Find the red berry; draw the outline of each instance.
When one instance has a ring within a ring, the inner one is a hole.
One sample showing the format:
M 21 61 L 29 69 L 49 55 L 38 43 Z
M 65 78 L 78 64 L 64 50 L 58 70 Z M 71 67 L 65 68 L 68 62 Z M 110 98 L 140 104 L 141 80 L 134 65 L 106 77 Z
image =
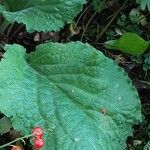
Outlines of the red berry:
M 35 138 L 34 140 L 34 144 L 35 148 L 39 149 L 43 147 L 44 145 L 44 140 L 41 138 Z
M 13 146 L 11 150 L 22 150 L 21 146 L 17 145 L 15 146 Z
M 32 134 L 36 135 L 35 136 L 35 137 L 40 138 L 42 138 L 43 134 L 43 129 L 40 127 L 36 127 L 32 130 Z

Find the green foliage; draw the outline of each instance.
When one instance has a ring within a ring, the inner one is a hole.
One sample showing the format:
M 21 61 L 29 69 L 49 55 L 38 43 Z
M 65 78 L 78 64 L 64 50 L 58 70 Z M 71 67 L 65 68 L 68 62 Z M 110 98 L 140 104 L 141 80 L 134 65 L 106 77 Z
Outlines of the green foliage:
M 121 31 L 121 33 L 130 32 L 134 32 L 140 35 L 141 35 L 141 31 L 139 27 L 139 23 L 143 24 L 142 23 L 142 22 L 136 18 L 136 21 L 135 19 L 136 15 L 135 17 L 135 12 L 133 16 L 133 10 L 132 10 L 129 15 L 129 16 L 123 13 L 120 15 L 122 16 L 118 16 L 117 23 L 117 29 Z M 140 15 L 142 15 L 141 13 Z
M 121 14 L 116 18 L 117 20 L 116 19 L 116 24 L 112 26 L 114 27 L 112 29 L 111 27 L 107 33 L 106 31 L 107 36 L 107 40 L 112 40 L 116 39 L 116 36 L 119 36 L 123 34 L 124 33 L 129 32 L 133 32 L 139 35 L 142 35 L 142 32 L 139 25 L 145 26 L 147 23 L 146 19 L 141 12 L 137 9 L 132 9 L 130 13 L 128 14 L 130 15 L 128 15 L 123 12 L 121 12 Z
M 149 150 L 150 148 L 150 141 L 148 141 L 146 145 L 145 145 L 143 150 Z
M 40 126 L 44 128 L 45 134 L 45 147 L 41 150 L 47 150 L 51 147 L 51 150 L 80 150 L 78 149 L 87 150 L 99 149 L 110 150 L 123 150 L 126 146 L 126 140 L 127 136 L 132 134 L 132 125 L 141 121 L 140 102 L 137 92 L 132 86 L 131 82 L 122 69 L 117 66 L 113 61 L 109 59 L 89 45 L 78 42 L 74 43 L 72 42 L 67 44 L 51 43 L 43 44 L 37 47 L 35 52 L 25 56 L 25 50 L 22 46 L 16 45 L 6 45 L 4 57 L 0 63 L 0 111 L 9 117 L 12 117 L 12 126 L 23 134 L 30 134 L 32 128 L 36 126 Z
M 129 15 L 129 17 L 132 23 L 135 24 L 135 23 L 140 24 L 143 26 L 147 24 L 147 22 L 145 16 L 141 14 L 141 12 L 137 9 L 132 9 Z
M 72 22 L 73 18 L 81 11 L 82 7 L 85 2 L 85 0 L 22 0 L 18 2 L 18 0 L 5 0 L 3 4 L 4 5 L 0 5 L 0 11 L 3 15 L 9 22 L 13 22 L 17 21 L 19 23 L 23 23 L 25 24 L 28 31 L 31 32 L 36 31 L 34 30 L 41 31 L 52 31 L 52 30 L 56 31 L 58 30 L 66 24 L 64 23 L 68 23 Z
M 106 0 L 92 0 L 92 4 L 94 8 L 94 10 L 100 12 L 107 7 L 106 4 Z
M 142 10 L 145 10 L 146 8 L 147 7 L 150 12 L 150 0 L 137 0 L 138 1 L 136 2 L 140 4 Z
M 12 127 L 11 124 L 10 120 L 6 117 L 2 117 L 0 120 L 0 135 L 5 133 L 9 132 Z
M 114 50 L 119 50 L 125 53 L 133 55 L 140 55 L 144 53 L 147 49 L 150 43 L 150 42 L 146 41 L 136 34 L 137 33 L 128 32 L 126 33 L 125 33 L 117 40 L 112 40 L 105 42 L 105 44 L 106 48 Z

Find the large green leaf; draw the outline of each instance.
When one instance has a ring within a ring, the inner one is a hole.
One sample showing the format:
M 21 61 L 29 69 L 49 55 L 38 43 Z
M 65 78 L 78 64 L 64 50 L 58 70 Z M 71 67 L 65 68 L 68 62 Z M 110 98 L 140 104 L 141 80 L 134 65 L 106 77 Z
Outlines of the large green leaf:
M 25 24 L 28 31 L 31 32 L 36 30 L 39 31 L 45 31 L 58 30 L 62 27 L 63 27 L 65 23 L 69 23 L 72 22 L 73 18 L 81 11 L 82 7 L 85 2 L 85 0 L 20 0 L 18 3 L 18 0 L 5 0 L 3 6 L 1 5 L 0 11 L 8 21 L 12 22 L 16 21 L 20 23 L 24 23 Z
M 12 124 L 15 129 L 22 132 L 22 134 L 30 134 L 31 130 L 34 126 L 42 126 L 46 132 L 44 137 L 46 145 L 42 150 L 115 150 L 122 150 L 125 146 L 127 136 L 132 134 L 132 125 L 139 122 L 141 120 L 140 101 L 137 93 L 124 71 L 116 65 L 116 63 L 109 59 L 89 45 L 78 42 L 74 43 L 72 42 L 67 44 L 49 43 L 38 46 L 36 52 L 31 53 L 25 60 L 25 50 L 22 46 L 16 45 L 6 45 L 5 48 L 6 52 L 0 64 L 0 111 L 4 113 L 7 117 L 12 117 Z
M 105 42 L 105 47 L 109 49 L 115 50 L 119 50 L 125 53 L 133 55 L 140 55 L 144 53 L 147 49 L 149 46 L 150 42 L 146 41 L 140 37 L 140 36 L 135 33 L 130 32 L 126 32 L 128 33 L 124 33 L 118 40 L 112 40 Z

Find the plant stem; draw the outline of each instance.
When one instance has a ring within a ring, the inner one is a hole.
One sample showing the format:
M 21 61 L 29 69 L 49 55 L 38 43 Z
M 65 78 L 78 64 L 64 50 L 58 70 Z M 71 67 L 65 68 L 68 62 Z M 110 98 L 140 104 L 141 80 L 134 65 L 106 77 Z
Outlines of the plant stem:
M 18 138 L 12 141 L 1 146 L 0 145 L 0 149 L 11 145 L 16 142 L 20 141 L 24 139 L 29 138 L 35 135 L 31 134 L 20 138 Z
M 8 26 L 9 24 L 9 22 L 5 19 L 4 19 L 0 26 L 0 32 L 3 33 L 4 33 L 4 32 Z
M 118 15 L 125 7 L 128 1 L 129 0 L 125 0 L 125 1 L 121 7 L 120 7 L 118 11 L 115 12 L 111 20 L 110 21 L 105 27 L 102 31 L 102 33 L 101 31 L 97 38 L 96 41 L 97 43 L 99 40 L 109 27 L 112 23 L 114 20 Z
M 76 22 L 76 23 L 74 27 L 75 29 L 77 27 L 79 22 L 81 18 L 84 14 L 89 8 L 89 6 L 87 6 L 85 10 L 83 12 L 79 17 L 77 21 Z
M 82 41 L 86 31 L 89 25 L 95 16 L 95 15 L 99 12 L 95 10 L 95 12 L 91 17 L 85 27 L 81 37 L 81 41 Z M 105 0 L 102 2 L 102 4 L 103 6 L 106 1 L 107 0 Z
M 86 31 L 89 25 L 97 13 L 97 12 L 96 10 L 89 20 L 84 29 L 81 37 L 81 41 L 82 41 Z

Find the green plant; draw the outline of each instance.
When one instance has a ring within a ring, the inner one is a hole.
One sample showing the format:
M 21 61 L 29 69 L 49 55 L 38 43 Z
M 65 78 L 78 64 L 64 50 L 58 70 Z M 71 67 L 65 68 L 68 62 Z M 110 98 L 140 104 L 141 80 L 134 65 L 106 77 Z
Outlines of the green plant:
M 85 2 L 85 0 L 37 0 L 22 0 L 22 1 L 18 3 L 18 0 L 4 0 L 2 4 L 4 5 L 0 5 L 0 11 L 3 15 L 9 22 L 13 23 L 16 21 L 19 23 L 23 23 L 25 24 L 28 31 L 31 32 L 36 31 L 34 30 L 41 31 L 52 31 L 52 30 L 56 31 L 63 27 L 65 23 L 70 23 L 73 19 L 79 12 L 82 8 L 82 7 Z
M 146 41 L 139 36 L 135 33 L 129 32 L 127 32 L 123 34 L 120 38 L 116 40 L 112 40 L 105 42 L 105 47 L 112 50 L 119 50 L 125 53 L 133 55 L 140 55 L 144 53 L 147 49 L 149 47 L 150 43 L 149 41 Z
M 43 150 L 47 150 L 51 148 L 51 150 L 80 150 L 78 149 L 87 150 L 98 149 L 121 150 L 126 147 L 126 140 L 129 135 L 132 135 L 132 126 L 141 121 L 141 104 L 137 93 L 130 80 L 122 69 L 114 62 L 88 44 L 84 44 L 80 42 L 72 42 L 64 44 L 51 42 L 37 46 L 35 52 L 26 55 L 26 49 L 20 45 L 14 44 L 4 46 L 5 52 L 0 63 L 0 112 L 10 118 L 14 129 L 18 131 L 27 138 L 34 135 L 29 135 L 31 131 L 35 126 L 39 126 L 46 132 L 43 137 L 45 143 L 44 147 L 42 138 L 35 138 L 34 142 L 35 146 Z M 53 1 L 45 0 L 24 0 L 18 4 L 16 0 L 5 0 L 1 6 L 0 11 L 8 21 L 12 23 L 15 21 L 25 24 L 29 32 L 36 31 L 45 31 L 58 30 L 66 23 L 70 23 L 85 2 L 84 0 L 51 0 Z M 36 143 L 38 139 L 42 140 L 42 144 Z M 24 139 L 20 137 L 18 140 Z M 18 5 L 13 5 L 15 3 Z
M 149 140 L 145 146 L 144 145 L 144 150 L 149 150 L 150 148 L 150 142 Z
M 147 7 L 150 12 L 150 1 L 148 0 L 137 0 L 137 3 L 139 3 L 141 7 L 142 10 L 145 10 L 146 8 Z
M 11 125 L 11 121 L 8 119 L 10 118 L 8 118 L 4 116 L 4 118 L 3 116 L 0 120 L 0 135 L 2 135 L 8 132 L 9 132 L 12 127 Z
M 121 34 L 128 32 L 133 32 L 139 35 L 141 35 L 142 34 L 140 28 L 139 29 L 139 24 L 145 25 L 146 24 L 146 20 L 143 16 L 143 18 L 140 16 L 142 16 L 141 12 L 139 15 L 136 11 L 137 10 L 136 8 L 135 12 L 133 8 L 130 13 L 128 14 L 130 15 L 127 15 L 123 13 L 122 12 L 120 16 L 118 16 L 117 21 L 117 25 L 115 26 L 115 30 L 118 30 L 116 31 L 119 35 L 123 35 Z
M 132 23 L 135 24 L 135 23 L 140 24 L 143 26 L 147 24 L 146 17 L 140 12 L 138 8 L 134 9 L 136 8 L 132 9 L 130 13 L 129 12 L 129 17 Z
M 107 8 L 106 4 L 106 0 L 92 0 L 92 6 L 93 6 L 95 11 L 100 12 L 104 9 Z
M 25 50 L 22 46 L 16 45 L 6 45 L 5 48 L 6 52 L 0 64 L 0 76 L 2 80 L 0 80 L 1 91 L 0 92 L 0 110 L 9 117 L 13 115 L 12 124 L 14 128 L 24 134 L 29 134 L 30 130 L 35 126 L 41 126 L 44 130 L 51 129 L 44 135 L 45 143 L 43 150 L 47 150 L 50 146 L 53 150 L 57 145 L 57 149 L 81 149 L 88 149 L 98 148 L 105 149 L 124 149 L 127 136 L 131 134 L 133 124 L 137 123 L 141 120 L 140 105 L 137 93 L 133 88 L 129 80 L 122 70 L 114 62 L 107 58 L 101 53 L 97 51 L 92 47 L 87 44 L 86 45 L 79 42 L 75 43 L 72 42 L 67 44 L 49 43 L 38 46 L 36 52 L 30 54 L 25 57 Z M 104 108 L 106 113 L 103 112 Z

